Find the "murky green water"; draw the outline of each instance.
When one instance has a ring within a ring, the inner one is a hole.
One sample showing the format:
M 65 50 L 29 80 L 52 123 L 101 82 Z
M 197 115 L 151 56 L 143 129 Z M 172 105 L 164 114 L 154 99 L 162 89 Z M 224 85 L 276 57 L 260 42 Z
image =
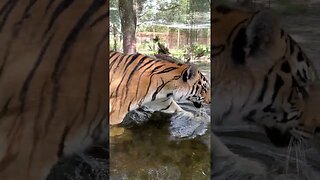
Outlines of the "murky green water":
M 209 135 L 207 133 L 201 137 L 199 136 L 193 139 L 180 140 L 178 139 L 172 139 L 169 130 L 170 123 L 164 120 L 162 121 L 151 121 L 140 126 L 136 126 L 125 130 L 123 134 L 117 137 L 110 139 L 110 179 L 200 179 L 210 179 L 210 156 L 208 142 Z
M 178 139 L 173 140 L 170 134 L 169 129 L 170 123 L 165 120 L 159 121 L 151 121 L 141 126 L 136 126 L 126 129 L 122 135 L 110 139 L 110 179 L 195 179 L 199 180 L 206 179 L 210 179 L 210 156 L 209 149 L 207 144 L 209 136 L 208 133 L 200 137 L 199 136 L 193 139 L 180 140 Z

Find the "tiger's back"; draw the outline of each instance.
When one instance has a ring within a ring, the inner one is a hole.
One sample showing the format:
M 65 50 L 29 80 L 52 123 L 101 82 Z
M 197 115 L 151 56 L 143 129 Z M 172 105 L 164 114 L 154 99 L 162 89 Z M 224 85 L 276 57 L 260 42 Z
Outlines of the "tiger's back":
M 107 84 L 107 69 L 104 60 L 106 56 L 105 50 L 106 32 L 104 20 L 106 16 L 105 1 L 80 2 L 62 0 L 58 1 L 4 1 L 0 3 L 1 14 L 4 18 L 0 24 L 0 55 L 1 59 L 0 66 L 0 162 L 0 179 L 44 179 L 58 158 L 86 148 L 95 141 L 107 137 L 105 128 L 107 112 L 107 93 L 105 92 Z

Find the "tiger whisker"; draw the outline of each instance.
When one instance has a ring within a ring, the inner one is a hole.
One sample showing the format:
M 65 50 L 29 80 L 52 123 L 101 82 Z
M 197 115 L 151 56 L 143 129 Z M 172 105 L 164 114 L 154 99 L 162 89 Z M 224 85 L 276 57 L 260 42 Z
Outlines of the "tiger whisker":
M 286 174 L 288 174 L 290 162 L 290 158 L 291 152 L 293 145 L 294 137 L 291 137 L 290 140 L 289 145 L 287 151 L 286 158 L 285 173 Z

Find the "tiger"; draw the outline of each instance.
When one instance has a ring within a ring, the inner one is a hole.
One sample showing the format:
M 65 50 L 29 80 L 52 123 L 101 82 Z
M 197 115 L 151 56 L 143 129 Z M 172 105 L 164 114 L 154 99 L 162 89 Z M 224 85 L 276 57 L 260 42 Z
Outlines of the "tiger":
M 219 5 L 213 7 L 211 23 L 212 27 L 211 62 L 212 70 L 211 81 L 214 100 L 211 104 L 212 122 L 211 138 L 212 168 L 211 179 L 228 179 L 228 174 L 232 180 L 235 174 L 240 179 L 248 179 L 248 177 L 255 179 L 273 179 L 269 175 L 268 171 L 264 164 L 238 155 L 230 150 L 214 133 L 213 127 L 217 128 L 221 125 L 233 126 L 243 124 L 253 124 L 262 129 L 272 144 L 277 147 L 291 147 L 293 142 L 307 142 L 319 148 L 320 142 L 320 117 L 316 109 L 320 100 L 320 88 L 315 66 L 297 42 L 281 27 L 278 16 L 272 9 L 250 10 L 243 8 Z M 229 168 L 221 170 L 221 166 Z
M 212 46 L 212 95 L 216 99 L 211 103 L 213 111 L 212 114 L 215 125 L 233 125 L 247 123 L 252 124 L 256 124 L 264 130 L 271 143 L 279 147 L 288 147 L 292 139 L 302 139 L 315 145 L 320 144 L 320 120 L 316 110 L 312 111 L 307 111 L 307 107 L 320 102 L 320 96 L 316 95 L 320 89 L 318 86 L 318 76 L 314 65 L 298 43 L 285 31 L 281 27 L 278 16 L 270 9 L 252 11 L 220 5 L 213 8 L 212 23 L 212 33 L 213 37 Z
M 15 1 L 7 0 L 0 2 L 0 58 L 0 179 L 7 180 L 45 180 L 51 168 L 62 158 L 82 151 L 96 143 L 107 143 L 108 133 L 108 103 L 107 99 L 108 83 L 108 66 L 106 66 L 108 34 L 106 27 L 106 22 L 108 15 L 107 0 L 83 1 L 58 0 L 54 1 Z
M 182 63 L 161 59 L 155 59 L 139 53 L 127 55 L 119 52 L 110 51 L 109 58 L 109 100 L 110 104 L 109 109 L 109 121 L 110 125 L 117 125 L 121 123 L 128 112 L 144 107 L 153 111 L 158 111 L 171 114 L 178 113 L 191 117 L 195 117 L 192 113 L 184 110 L 176 103 L 179 101 L 186 100 L 192 102 L 195 107 L 199 108 L 211 103 L 211 97 L 210 84 L 206 77 L 202 74 L 196 65 L 192 64 Z

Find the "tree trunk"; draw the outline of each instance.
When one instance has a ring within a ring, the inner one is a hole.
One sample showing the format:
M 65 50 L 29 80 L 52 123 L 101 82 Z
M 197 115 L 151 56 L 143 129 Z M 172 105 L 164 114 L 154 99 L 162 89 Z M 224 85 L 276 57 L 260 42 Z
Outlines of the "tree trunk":
M 133 0 L 119 0 L 119 8 L 121 23 L 121 28 L 123 39 L 123 52 L 127 54 L 132 54 L 136 52 L 136 40 L 135 36 L 137 19 L 136 20 L 136 15 L 134 7 Z

